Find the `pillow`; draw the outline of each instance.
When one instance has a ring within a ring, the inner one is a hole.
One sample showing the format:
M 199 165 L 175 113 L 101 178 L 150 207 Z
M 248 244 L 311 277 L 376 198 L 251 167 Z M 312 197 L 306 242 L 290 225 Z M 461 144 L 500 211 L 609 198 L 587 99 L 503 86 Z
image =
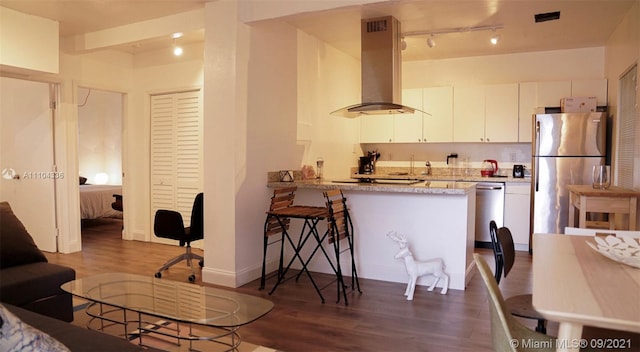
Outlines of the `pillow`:
M 79 179 L 79 183 L 80 185 L 84 185 L 86 183 L 87 179 L 88 178 L 84 177 L 80 176 Z
M 37 262 L 47 262 L 46 258 L 36 245 L 31 236 L 23 225 L 13 212 L 8 202 L 0 202 L 0 268 L 4 268 Z
M 70 352 L 69 348 L 49 335 L 25 323 L 0 304 L 0 344 L 2 352 Z

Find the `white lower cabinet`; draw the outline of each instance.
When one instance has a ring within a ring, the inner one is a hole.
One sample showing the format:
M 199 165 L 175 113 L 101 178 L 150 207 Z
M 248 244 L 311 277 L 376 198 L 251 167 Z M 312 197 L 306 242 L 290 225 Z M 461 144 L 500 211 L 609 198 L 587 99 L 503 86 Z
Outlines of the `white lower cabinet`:
M 530 203 L 530 189 L 531 185 L 527 183 L 507 183 L 505 193 L 504 218 L 504 226 L 508 228 L 511 232 L 513 237 L 516 250 L 523 251 L 528 251 L 529 247 L 529 243 Z

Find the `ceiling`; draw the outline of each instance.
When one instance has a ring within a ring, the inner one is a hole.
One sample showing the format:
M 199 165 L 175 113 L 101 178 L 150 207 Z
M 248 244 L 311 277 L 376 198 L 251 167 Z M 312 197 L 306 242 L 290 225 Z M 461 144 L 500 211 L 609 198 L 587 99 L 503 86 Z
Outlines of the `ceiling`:
M 427 35 L 420 37 L 406 37 L 407 49 L 403 51 L 403 60 L 435 59 L 600 46 L 604 44 L 636 0 L 430 0 L 406 1 L 387 1 L 366 5 L 351 6 L 335 10 L 302 14 L 281 19 L 357 58 L 360 56 L 360 19 L 392 15 L 400 20 L 403 33 L 417 31 L 427 32 L 481 26 L 505 26 L 495 32 L 501 36 L 498 45 L 492 47 L 488 41 L 492 31 L 470 31 L 434 35 L 435 47 L 429 48 L 426 44 Z M 0 0 L 0 5 L 22 12 L 59 21 L 61 38 L 81 34 L 170 15 L 202 8 L 207 0 L 126 1 L 122 0 Z M 121 46 L 116 49 L 130 52 L 150 50 L 173 45 L 173 40 L 169 38 L 150 38 Z M 560 20 L 538 23 L 534 23 L 534 14 L 561 11 Z M 185 34 L 184 42 L 203 41 L 204 34 L 202 30 Z

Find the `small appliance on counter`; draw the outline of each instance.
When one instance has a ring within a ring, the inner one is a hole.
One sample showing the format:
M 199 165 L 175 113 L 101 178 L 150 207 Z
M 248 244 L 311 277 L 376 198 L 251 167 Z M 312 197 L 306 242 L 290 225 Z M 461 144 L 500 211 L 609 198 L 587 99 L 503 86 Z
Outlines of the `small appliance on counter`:
M 376 151 L 369 151 L 366 156 L 360 156 L 358 174 L 370 174 L 375 173 L 375 166 L 376 160 L 380 157 L 380 153 Z
M 481 176 L 486 177 L 492 177 L 497 174 L 498 170 L 498 164 L 496 160 L 489 159 L 485 159 L 487 160 L 484 160 L 481 166 Z
M 513 166 L 513 170 L 512 175 L 514 178 L 524 178 L 525 175 L 524 174 L 525 166 L 523 165 L 516 164 Z

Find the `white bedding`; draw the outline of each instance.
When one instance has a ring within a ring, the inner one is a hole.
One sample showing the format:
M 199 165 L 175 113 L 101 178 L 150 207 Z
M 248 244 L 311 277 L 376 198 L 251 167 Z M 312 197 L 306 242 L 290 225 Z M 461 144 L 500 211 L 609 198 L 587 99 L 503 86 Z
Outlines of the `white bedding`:
M 122 218 L 122 213 L 111 208 L 111 205 L 115 199 L 112 194 L 122 194 L 122 185 L 84 185 L 80 185 L 80 203 L 81 219 L 94 219 L 104 217 L 111 217 Z

